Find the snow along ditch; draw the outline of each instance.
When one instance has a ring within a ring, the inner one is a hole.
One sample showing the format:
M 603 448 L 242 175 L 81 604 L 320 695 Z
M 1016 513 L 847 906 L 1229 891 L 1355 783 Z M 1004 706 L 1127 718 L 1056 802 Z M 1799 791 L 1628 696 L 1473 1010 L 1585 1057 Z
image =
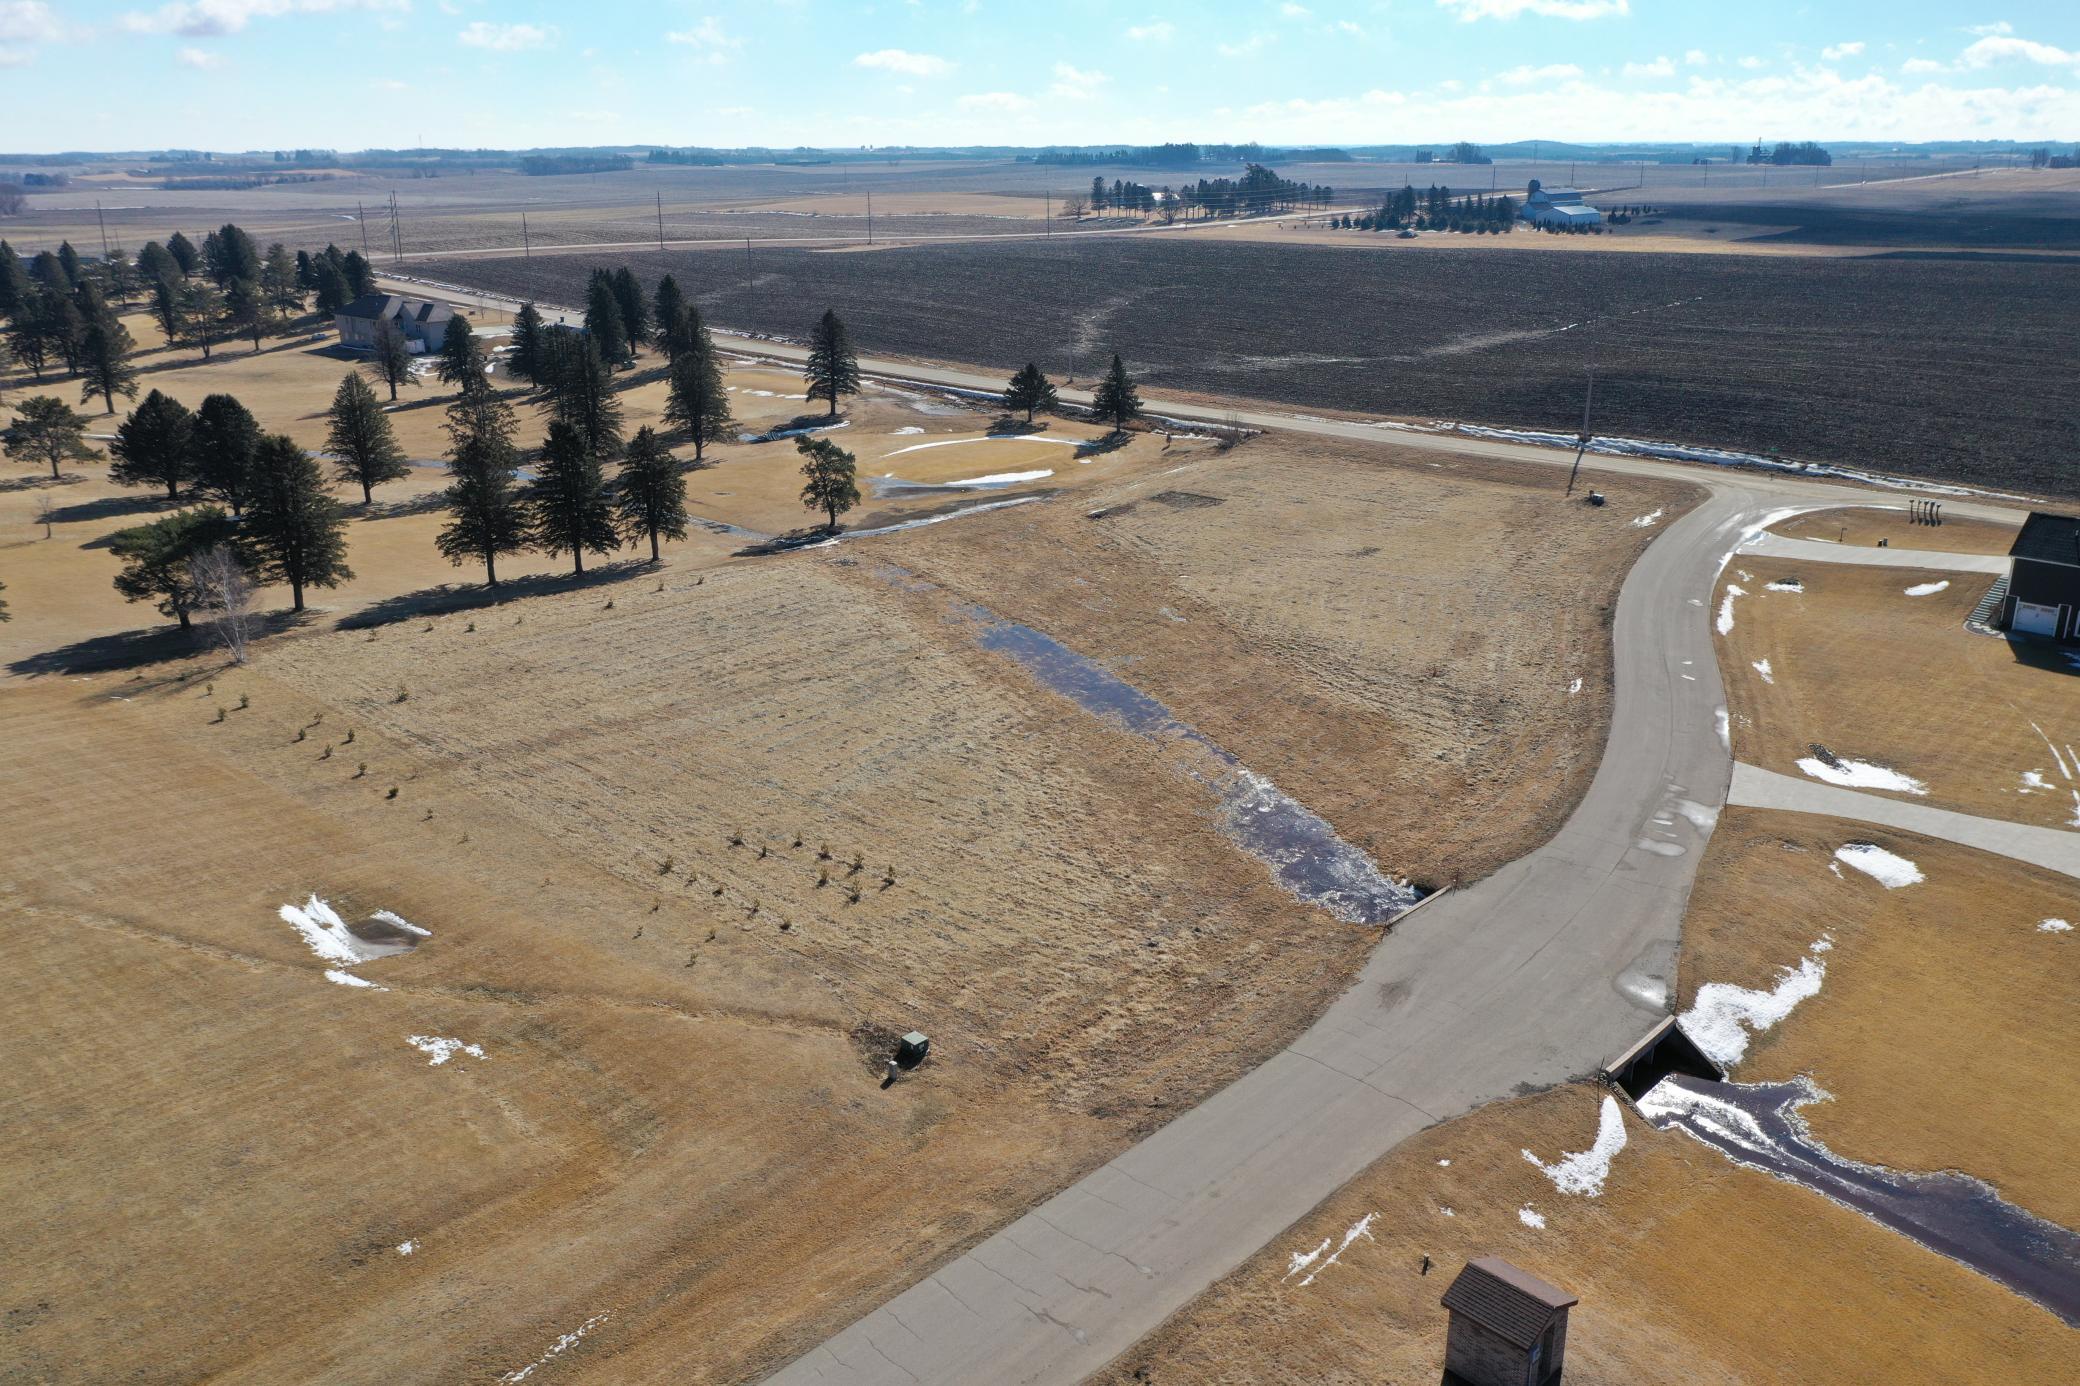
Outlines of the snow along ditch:
M 1626 1135 L 1621 1108 L 1614 1097 L 1607 1095 L 1602 1099 L 1597 1136 L 1589 1150 L 1569 1154 L 1550 1165 L 1543 1162 L 1528 1148 L 1521 1151 L 1525 1160 L 1545 1174 L 1561 1193 L 1600 1197 L 1613 1159 L 1626 1146 Z
M 1837 757 L 1831 763 L 1816 756 L 1802 757 L 1795 763 L 1807 776 L 1832 784 L 1849 788 L 1882 790 L 1925 796 L 1928 791 L 1925 783 L 1901 772 L 1866 761 Z

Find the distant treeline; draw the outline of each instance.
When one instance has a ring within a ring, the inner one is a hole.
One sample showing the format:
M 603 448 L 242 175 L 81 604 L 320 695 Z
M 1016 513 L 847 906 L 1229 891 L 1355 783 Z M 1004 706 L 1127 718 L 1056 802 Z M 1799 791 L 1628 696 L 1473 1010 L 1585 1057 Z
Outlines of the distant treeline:
M 306 173 L 281 173 L 237 176 L 209 176 L 166 178 L 159 185 L 162 190 L 243 190 L 277 185 L 298 184 L 329 180 L 335 175 Z
M 1781 142 L 1767 152 L 1759 142 L 1747 155 L 1746 162 L 1752 165 L 1766 164 L 1780 166 L 1831 166 L 1833 157 L 1828 150 L 1811 141 L 1797 143 Z
M 1275 150 L 1253 142 L 1244 144 L 1211 144 L 1179 143 L 1114 149 L 1048 150 L 1028 156 L 1020 155 L 1018 161 L 1051 166 L 1100 166 L 1111 165 L 1157 168 L 1189 168 L 1208 162 L 1253 164 L 1281 159 L 1314 162 L 1350 162 L 1352 156 L 1340 149 Z
M 625 155 L 586 156 L 571 155 L 530 155 L 519 159 L 519 171 L 528 176 L 548 176 L 627 171 L 633 167 L 633 160 Z

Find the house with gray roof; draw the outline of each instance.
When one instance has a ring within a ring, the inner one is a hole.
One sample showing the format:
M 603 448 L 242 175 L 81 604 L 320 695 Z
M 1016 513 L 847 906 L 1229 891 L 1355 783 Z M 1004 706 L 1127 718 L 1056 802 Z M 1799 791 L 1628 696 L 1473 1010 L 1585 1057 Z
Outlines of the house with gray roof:
M 1537 178 L 1529 181 L 1525 202 L 1519 212 L 1519 217 L 1541 227 L 1552 226 L 1563 228 L 1603 225 L 1603 213 L 1585 202 L 1583 193 L 1573 188 L 1545 188 Z
M 371 291 L 361 296 L 336 311 L 335 322 L 341 345 L 358 351 L 373 348 L 380 323 L 389 322 L 400 332 L 412 353 L 431 352 L 439 348 L 449 320 L 457 315 L 448 304 Z

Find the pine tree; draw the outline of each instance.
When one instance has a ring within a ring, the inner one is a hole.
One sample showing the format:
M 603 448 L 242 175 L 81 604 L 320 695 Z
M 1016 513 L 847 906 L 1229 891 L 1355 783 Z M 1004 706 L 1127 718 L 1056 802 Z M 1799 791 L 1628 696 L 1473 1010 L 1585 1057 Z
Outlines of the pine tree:
M 349 250 L 339 261 L 341 274 L 350 300 L 375 291 L 376 285 L 375 273 L 369 262 L 357 251 Z
M 181 277 L 183 273 L 176 258 L 158 241 L 147 241 L 138 253 L 137 264 L 140 272 L 149 282 L 171 282 Z
M 507 369 L 512 376 L 536 386 L 542 385 L 545 374 L 546 331 L 541 314 L 531 302 L 522 305 L 514 321 L 510 352 L 507 359 Z
M 620 402 L 614 393 L 610 371 L 593 337 L 561 333 L 554 362 L 549 404 L 550 417 L 567 424 L 577 432 L 596 461 L 605 462 L 619 455 L 622 446 Z
M 70 460 L 87 461 L 102 455 L 86 444 L 84 435 L 88 420 L 58 398 L 47 396 L 31 396 L 14 404 L 15 419 L 0 433 L 0 446 L 9 458 L 49 466 L 53 480 L 60 479 L 60 463 Z
M 687 532 L 685 466 L 676 459 L 647 425 L 630 439 L 618 479 L 614 505 L 624 538 L 632 546 L 647 536 L 654 564 L 661 558 L 660 538 L 683 539 Z
M 1008 411 L 1024 411 L 1027 423 L 1032 423 L 1035 410 L 1054 407 L 1058 401 L 1056 389 L 1035 364 L 1030 363 L 1010 378 L 1003 396 L 1004 406 Z
M 527 493 L 528 530 L 534 547 L 553 557 L 567 551 L 573 556 L 575 574 L 582 577 L 584 553 L 610 554 L 620 543 L 600 462 L 581 432 L 562 419 L 551 422 L 538 467 L 538 477 Z
M 459 314 L 450 317 L 446 325 L 435 371 L 444 384 L 458 385 L 484 376 L 484 352 L 468 321 Z
M 176 232 L 166 241 L 165 249 L 183 277 L 192 276 L 201 262 L 199 253 L 194 245 L 181 232 Z
M 179 500 L 179 487 L 194 476 L 193 416 L 185 406 L 154 388 L 119 426 L 110 451 L 115 460 L 110 470 L 111 479 L 122 485 L 165 486 L 169 500 Z
M 647 303 L 639 283 L 629 268 L 623 265 L 614 271 L 611 280 L 614 294 L 621 318 L 623 330 L 629 344 L 629 353 L 632 358 L 636 349 L 648 343 L 650 338 L 650 323 Z
M 331 588 L 354 575 L 346 562 L 345 519 L 341 507 L 328 489 L 316 460 L 285 435 L 264 436 L 255 450 L 252 493 L 241 529 L 241 544 L 257 583 L 287 582 L 292 591 L 292 611 L 304 610 L 306 588 Z
M 805 507 L 826 512 L 828 530 L 835 532 L 839 515 L 857 505 L 861 497 L 856 484 L 855 457 L 827 439 L 804 436 L 797 439 L 797 449 L 805 459 L 801 470 L 807 482 L 800 497 Z
M 9 346 L 14 356 L 23 364 L 29 366 L 36 380 L 41 381 L 43 368 L 48 364 L 53 348 L 47 321 L 40 310 L 41 300 L 39 296 L 25 301 L 11 320 L 8 335 Z
M 83 388 L 81 399 L 83 403 L 98 394 L 104 399 L 106 413 L 114 414 L 114 396 L 118 393 L 133 399 L 137 392 L 137 371 L 128 358 L 134 345 L 126 329 L 110 314 L 104 320 L 92 323 L 88 328 L 83 348 L 82 370 Z
M 314 291 L 318 310 L 327 315 L 336 313 L 354 297 L 344 276 L 337 264 L 323 256 L 313 259 Z
M 653 301 L 653 324 L 656 344 L 666 355 L 669 362 L 675 365 L 685 347 L 683 315 L 686 302 L 673 276 L 667 273 L 660 280 Z
M 395 437 L 389 417 L 383 411 L 372 389 L 360 373 L 344 374 L 330 405 L 327 449 L 334 457 L 337 480 L 361 487 L 365 505 L 372 503 L 372 486 L 407 477 L 411 470 Z
M 30 289 L 18 254 L 4 239 L 0 239 L 0 317 L 12 318 L 19 314 L 23 305 L 30 298 Z
M 266 323 L 266 307 L 256 280 L 236 278 L 229 282 L 224 297 L 226 326 L 236 333 L 250 335 L 256 353 L 261 350 L 263 329 Z
M 195 490 L 229 504 L 233 515 L 240 516 L 251 491 L 254 460 L 261 433 L 257 420 L 236 398 L 223 392 L 207 395 L 195 413 L 192 430 Z
M 152 315 L 162 330 L 166 343 L 170 347 L 185 335 L 184 322 L 179 289 L 173 279 L 155 279 L 152 284 Z
M 279 241 L 269 246 L 261 270 L 260 283 L 268 306 L 284 321 L 303 312 L 304 291 L 300 280 L 298 263 Z
M 1115 432 L 1123 431 L 1128 421 L 1140 417 L 1142 407 L 1138 392 L 1120 357 L 1115 353 L 1107 374 L 1093 393 L 1093 410 L 1099 418 L 1111 421 Z
M 189 280 L 181 291 L 181 319 L 190 341 L 201 347 L 204 361 L 209 361 L 213 343 L 221 337 L 225 310 L 223 296 L 212 282 L 205 278 Z
M 232 541 L 237 533 L 234 521 L 216 506 L 205 506 L 164 516 L 150 523 L 116 532 L 108 538 L 108 549 L 126 566 L 114 577 L 114 587 L 128 601 L 155 600 L 160 614 L 176 619 L 182 630 L 192 629 L 191 613 L 200 603 L 200 595 L 191 570 L 192 559 L 218 545 Z
M 696 462 L 703 461 L 705 445 L 727 438 L 735 426 L 723 380 L 721 364 L 712 339 L 696 308 L 683 308 L 676 333 L 681 342 L 679 354 L 671 370 L 668 399 L 664 416 L 667 422 L 686 431 L 696 450 Z
M 614 290 L 611 273 L 603 269 L 594 270 L 589 282 L 585 326 L 601 360 L 610 363 L 620 362 L 631 355 L 618 298 Z
M 828 402 L 828 418 L 837 417 L 839 397 L 859 392 L 861 377 L 857 359 L 845 326 L 832 309 L 827 309 L 812 330 L 809 355 L 803 371 L 810 401 L 822 395 Z
M 398 385 L 418 383 L 411 364 L 411 354 L 404 335 L 392 319 L 383 319 L 377 323 L 369 359 L 365 363 L 372 374 L 387 384 L 391 401 L 396 402 Z
M 510 438 L 515 421 L 511 408 L 487 384 L 466 389 L 450 408 L 446 427 L 451 440 L 449 463 L 451 481 L 443 497 L 452 517 L 436 536 L 436 547 L 456 566 L 472 559 L 484 563 L 487 585 L 497 588 L 496 558 L 525 550 L 528 538 L 526 512 L 513 486 L 512 472 L 519 458 Z
M 45 289 L 39 296 L 35 312 L 41 323 L 42 335 L 49 349 L 64 360 L 68 374 L 77 375 L 83 358 L 87 320 L 71 292 Z

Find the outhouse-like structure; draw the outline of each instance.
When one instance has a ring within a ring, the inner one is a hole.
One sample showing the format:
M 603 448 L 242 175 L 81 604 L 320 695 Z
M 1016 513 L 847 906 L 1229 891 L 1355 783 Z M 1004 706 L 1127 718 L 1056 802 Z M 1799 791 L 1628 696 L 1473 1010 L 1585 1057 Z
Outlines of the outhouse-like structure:
M 1569 1310 L 1578 1298 L 1498 1257 L 1483 1257 L 1466 1264 L 1441 1298 L 1449 1316 L 1445 1366 L 1451 1380 L 1467 1386 L 1557 1386 L 1562 1376 Z

